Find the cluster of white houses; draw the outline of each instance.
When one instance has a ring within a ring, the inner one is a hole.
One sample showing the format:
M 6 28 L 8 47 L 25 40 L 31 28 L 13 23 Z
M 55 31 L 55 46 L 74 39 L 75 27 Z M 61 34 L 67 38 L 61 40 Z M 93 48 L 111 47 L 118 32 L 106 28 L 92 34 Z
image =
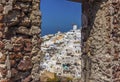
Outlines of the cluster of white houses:
M 77 25 L 73 25 L 73 29 L 68 32 L 64 33 L 59 32 L 54 35 L 47 35 L 43 37 L 44 42 L 43 42 L 41 46 L 41 50 L 42 50 L 45 56 L 43 60 L 40 64 L 41 69 L 41 73 L 45 71 L 49 71 L 55 73 L 59 76 L 68 76 L 76 78 L 80 78 L 81 76 L 81 30 L 79 29 L 77 29 Z

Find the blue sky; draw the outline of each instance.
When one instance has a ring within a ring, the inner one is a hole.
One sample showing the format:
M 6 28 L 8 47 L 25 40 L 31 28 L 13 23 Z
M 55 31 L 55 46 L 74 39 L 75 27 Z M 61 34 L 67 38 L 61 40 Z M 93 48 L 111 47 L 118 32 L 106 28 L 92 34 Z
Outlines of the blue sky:
M 57 31 L 66 32 L 70 30 L 71 28 L 72 30 L 72 24 L 77 24 L 80 28 L 81 24 L 81 5 L 80 3 L 70 2 L 66 0 L 41 0 L 41 4 L 40 8 L 42 13 L 42 35 L 51 34 L 53 34 L 57 32 Z

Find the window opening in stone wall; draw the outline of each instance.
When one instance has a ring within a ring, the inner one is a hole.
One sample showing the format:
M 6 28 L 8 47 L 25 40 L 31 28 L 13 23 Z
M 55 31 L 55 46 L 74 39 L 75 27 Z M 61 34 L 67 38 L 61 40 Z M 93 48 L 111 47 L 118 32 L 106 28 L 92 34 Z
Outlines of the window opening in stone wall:
M 44 57 L 40 64 L 41 72 L 41 77 L 48 74 L 56 74 L 57 76 L 70 78 L 74 79 L 75 78 L 80 78 L 81 76 L 81 38 L 81 4 L 79 3 L 71 2 L 68 0 L 41 0 L 41 4 L 42 20 L 42 30 L 41 34 L 42 38 L 43 41 L 41 45 L 42 55 L 44 55 Z

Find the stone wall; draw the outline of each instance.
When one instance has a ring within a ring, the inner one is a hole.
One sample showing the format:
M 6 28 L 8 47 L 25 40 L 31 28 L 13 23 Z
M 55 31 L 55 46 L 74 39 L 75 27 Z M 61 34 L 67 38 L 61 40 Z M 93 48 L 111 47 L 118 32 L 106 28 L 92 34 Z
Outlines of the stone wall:
M 40 29 L 41 21 L 41 14 L 39 11 L 40 0 L 0 0 L 0 82 L 39 82 L 39 63 L 42 56 L 41 55 L 40 46 L 41 42 L 40 35 L 39 35 L 41 31 Z M 84 36 L 82 45 L 83 45 L 82 49 L 83 53 L 82 58 L 83 56 L 83 78 L 84 82 L 120 82 L 120 51 L 120 1 L 118 0 L 82 0 L 83 2 L 83 13 L 86 15 L 88 23 L 87 27 L 83 27 L 82 32 L 83 36 Z
M 41 53 L 40 48 L 41 41 L 40 36 L 41 28 L 40 30 L 41 20 L 41 14 L 39 10 L 40 0 L 0 0 L 0 82 L 39 82 L 39 69 L 40 53 Z
M 83 45 L 82 49 L 83 55 L 82 54 L 83 60 L 83 78 L 84 82 L 120 82 L 120 0 L 83 0 L 83 11 L 85 14 L 88 20 L 88 24 L 86 28 L 83 27 L 82 30 L 82 36 L 84 36 L 83 42 L 82 45 Z

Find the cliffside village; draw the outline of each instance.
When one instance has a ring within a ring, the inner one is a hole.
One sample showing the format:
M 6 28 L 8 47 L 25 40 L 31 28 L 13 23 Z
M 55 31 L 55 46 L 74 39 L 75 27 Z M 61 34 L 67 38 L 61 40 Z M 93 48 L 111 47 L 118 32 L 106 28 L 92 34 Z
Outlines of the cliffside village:
M 42 46 L 41 44 L 41 49 L 43 52 L 44 56 L 43 60 L 40 64 L 41 70 L 41 74 L 45 71 L 50 71 L 48 72 L 56 73 L 57 76 L 61 76 L 79 78 L 81 77 L 81 30 L 79 29 L 77 29 L 77 25 L 73 25 L 73 29 L 65 33 L 63 33 L 59 32 L 53 35 L 53 34 L 46 35 L 42 37 L 43 41 Z

